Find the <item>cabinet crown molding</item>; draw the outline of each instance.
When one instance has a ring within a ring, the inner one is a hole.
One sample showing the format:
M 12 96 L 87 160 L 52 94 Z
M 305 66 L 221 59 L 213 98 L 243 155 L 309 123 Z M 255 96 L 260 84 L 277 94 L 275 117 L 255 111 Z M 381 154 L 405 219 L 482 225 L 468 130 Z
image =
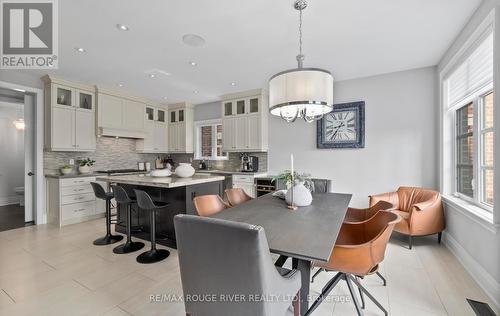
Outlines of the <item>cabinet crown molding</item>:
M 192 103 L 184 102 L 179 102 L 181 103 L 170 104 L 168 105 L 168 109 L 171 110 L 183 108 L 194 108 L 194 105 L 190 104 Z
M 98 94 L 104 94 L 113 96 L 141 103 L 155 107 L 160 107 L 157 102 L 155 102 L 146 98 L 134 96 L 125 93 L 110 89 L 103 88 L 96 85 L 95 89 Z
M 220 96 L 221 100 L 230 100 L 255 96 L 260 95 L 265 96 L 268 92 L 264 89 L 255 89 L 251 90 L 244 91 L 228 94 L 222 95 Z
M 42 82 L 44 82 L 44 84 L 59 84 L 79 89 L 84 90 L 95 93 L 96 91 L 96 87 L 91 85 L 81 83 L 67 80 L 62 78 L 49 75 L 44 75 L 46 76 L 41 77 Z

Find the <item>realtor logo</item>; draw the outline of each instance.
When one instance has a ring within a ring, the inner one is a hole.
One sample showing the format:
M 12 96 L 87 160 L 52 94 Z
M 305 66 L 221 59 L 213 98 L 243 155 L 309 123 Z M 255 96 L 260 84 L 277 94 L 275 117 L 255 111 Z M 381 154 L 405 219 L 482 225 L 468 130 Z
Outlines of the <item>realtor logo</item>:
M 56 69 L 58 65 L 58 41 L 57 8 L 57 0 L 33 0 L 29 1 L 15 0 L 0 0 L 1 31 L 0 48 L 0 69 Z

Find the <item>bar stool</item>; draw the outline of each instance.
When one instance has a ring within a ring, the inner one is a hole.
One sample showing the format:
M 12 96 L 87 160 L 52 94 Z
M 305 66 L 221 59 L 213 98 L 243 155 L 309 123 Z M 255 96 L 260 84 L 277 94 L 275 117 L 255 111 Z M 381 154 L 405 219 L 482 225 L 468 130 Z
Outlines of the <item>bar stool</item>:
M 111 235 L 111 201 L 114 197 L 114 194 L 111 192 L 106 192 L 103 187 L 99 184 L 95 182 L 91 182 L 92 187 L 96 198 L 100 199 L 105 200 L 106 204 L 106 234 L 104 237 L 97 239 L 92 243 L 95 245 L 106 245 L 115 243 L 122 240 L 124 236 L 118 235 Z
M 164 249 L 156 249 L 156 210 L 166 207 L 169 204 L 160 202 L 154 203 L 149 195 L 145 192 L 141 190 L 134 190 L 137 198 L 137 202 L 140 209 L 146 210 L 150 212 L 150 231 L 151 249 L 141 254 L 136 258 L 137 262 L 144 264 L 154 263 L 163 260 L 169 256 L 170 252 Z
M 125 243 L 114 248 L 113 252 L 117 254 L 124 254 L 133 252 L 141 249 L 144 247 L 144 243 L 140 242 L 136 242 L 132 241 L 131 236 L 131 224 L 132 220 L 131 209 L 133 204 L 137 204 L 136 200 L 131 199 L 125 190 L 125 189 L 119 186 L 113 185 L 112 184 L 111 188 L 117 203 L 126 207 L 126 233 L 127 239 Z

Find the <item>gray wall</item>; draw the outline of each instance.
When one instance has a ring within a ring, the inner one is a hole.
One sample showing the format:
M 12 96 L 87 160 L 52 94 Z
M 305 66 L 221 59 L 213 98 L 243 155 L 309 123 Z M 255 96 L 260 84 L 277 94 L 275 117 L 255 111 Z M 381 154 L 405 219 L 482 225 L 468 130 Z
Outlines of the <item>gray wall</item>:
M 494 301 L 500 309 L 500 233 L 489 230 L 482 225 L 480 220 L 473 220 L 475 215 L 469 214 L 467 210 L 462 211 L 451 205 L 445 205 L 447 225 L 444 240 L 446 244 L 460 260 L 475 279 Z M 445 66 L 460 49 L 464 45 L 467 40 L 493 8 L 500 6 L 500 0 L 485 0 L 480 6 L 445 55 L 437 68 L 442 70 Z M 498 195 L 499 191 L 496 185 L 495 194 L 495 211 L 498 215 L 500 207 Z M 500 170 L 498 163 L 500 161 L 497 148 L 496 147 L 495 158 L 495 170 Z M 499 70 L 497 66 L 496 87 L 498 88 L 500 84 L 498 81 L 500 77 L 498 74 Z M 496 47 L 499 47 L 500 35 L 498 31 L 495 39 L 497 42 Z M 497 65 L 499 61 L 498 53 L 496 53 Z M 439 113 L 439 108 L 436 108 L 436 113 Z M 498 103 L 494 106 L 498 110 Z M 494 142 L 498 145 L 498 140 Z M 499 174 L 496 172 L 496 178 Z
M 310 124 L 300 121 L 289 124 L 274 116 L 270 116 L 269 137 L 269 171 L 274 174 L 289 167 L 289 156 L 294 153 L 296 171 L 310 173 L 313 177 L 332 178 L 334 191 L 353 193 L 352 206 L 359 207 L 367 206 L 368 195 L 392 191 L 403 185 L 407 185 L 436 188 L 438 179 L 436 170 L 437 156 L 436 146 L 437 130 L 435 94 L 436 81 L 434 67 L 427 68 L 335 83 L 334 96 L 336 104 L 353 101 L 365 101 L 366 120 L 365 125 L 365 149 L 316 149 L 316 124 Z

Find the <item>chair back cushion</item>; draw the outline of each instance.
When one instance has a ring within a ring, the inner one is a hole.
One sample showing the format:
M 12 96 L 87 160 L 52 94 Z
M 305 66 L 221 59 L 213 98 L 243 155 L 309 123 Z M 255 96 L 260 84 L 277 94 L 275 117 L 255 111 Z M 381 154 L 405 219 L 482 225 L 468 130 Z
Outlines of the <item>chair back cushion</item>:
M 242 188 L 233 188 L 231 189 L 226 189 L 225 192 L 228 200 L 231 205 L 234 206 L 244 203 L 252 199 L 252 198 L 245 193 Z
M 133 202 L 128 195 L 124 188 L 120 186 L 115 185 L 111 185 L 111 188 L 114 195 L 114 197 L 117 203 L 129 203 Z
M 223 200 L 217 195 L 204 195 L 202 196 L 197 196 L 193 198 L 193 202 L 198 215 L 206 217 L 210 216 L 223 210 L 227 207 Z
M 105 200 L 108 198 L 108 195 L 107 195 L 105 190 L 100 183 L 92 182 L 90 183 L 93 189 L 94 193 L 96 197 L 97 198 Z
M 192 297 L 185 301 L 186 313 L 197 316 L 210 315 L 271 315 L 266 311 L 265 302 L 241 302 L 236 295 L 241 295 L 247 299 L 252 295 L 270 295 L 266 291 L 266 283 L 276 279 L 278 273 L 273 264 L 263 227 L 248 224 L 205 217 L 179 214 L 174 219 L 183 292 L 185 298 Z M 216 298 L 214 302 L 207 301 L 213 294 Z M 224 296 L 228 300 L 220 300 Z M 235 301 L 230 301 L 231 296 Z
M 400 187 L 397 192 L 399 200 L 399 210 L 409 212 L 414 204 L 430 200 L 438 199 L 439 193 L 436 191 L 431 190 L 413 187 Z

